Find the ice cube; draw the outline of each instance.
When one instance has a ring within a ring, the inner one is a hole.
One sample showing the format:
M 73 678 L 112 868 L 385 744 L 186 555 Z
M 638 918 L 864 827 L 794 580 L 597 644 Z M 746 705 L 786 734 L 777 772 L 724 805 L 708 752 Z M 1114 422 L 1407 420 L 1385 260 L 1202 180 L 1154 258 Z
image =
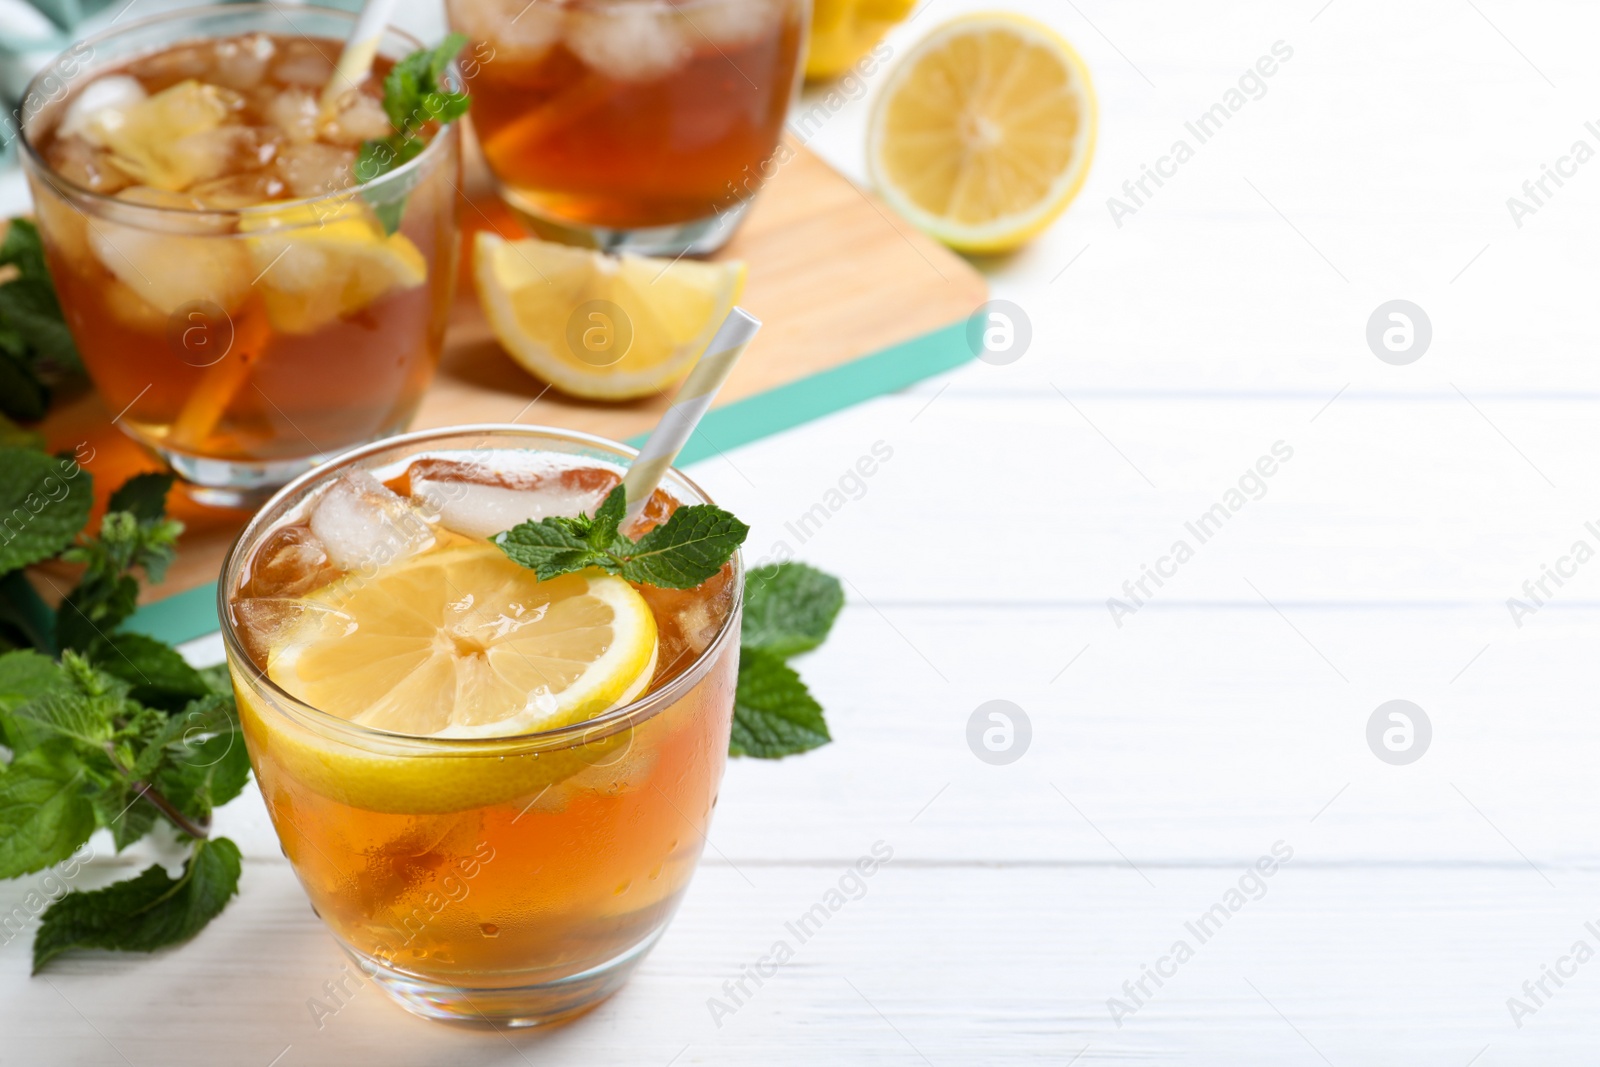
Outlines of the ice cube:
M 167 316 L 190 301 L 209 300 L 231 315 L 245 297 L 252 278 L 247 250 L 239 240 L 225 235 L 197 236 L 160 231 L 98 218 L 89 225 L 89 244 L 100 263 L 146 302 Z M 206 206 L 184 194 L 137 186 L 118 193 L 118 199 L 139 204 L 195 210 Z
M 53 171 L 72 184 L 106 195 L 114 194 L 132 183 L 126 174 L 115 165 L 109 152 L 93 145 L 81 136 L 74 135 L 55 139 L 46 151 L 47 159 Z
M 312 197 L 348 188 L 354 185 L 353 167 L 357 153 L 352 149 L 312 142 L 284 146 L 278 155 L 276 162 L 277 171 L 294 197 Z
M 58 138 L 71 138 L 82 133 L 94 116 L 104 109 L 124 110 L 147 99 L 148 95 L 139 81 L 126 75 L 108 75 L 89 83 L 76 95 L 68 106 L 56 133 Z
M 372 571 L 430 548 L 435 542 L 433 531 L 421 513 L 379 481 L 370 472 L 358 470 L 340 477 L 323 492 L 312 509 L 309 527 L 324 547 L 331 563 L 340 569 Z
M 524 521 L 536 521 L 548 516 L 572 517 L 584 512 L 592 515 L 619 478 L 612 472 L 595 469 L 575 470 L 552 473 L 498 470 L 477 463 L 431 458 L 414 462 L 408 470 L 412 499 L 448 529 L 472 537 L 489 538 Z
M 232 175 L 195 185 L 187 193 L 208 207 L 226 210 L 232 210 L 260 204 L 283 197 L 287 191 L 287 186 L 272 169 Z
M 568 47 L 593 70 L 607 77 L 624 81 L 648 81 L 660 78 L 687 62 L 692 52 L 683 26 L 668 13 L 656 11 L 653 6 L 625 4 L 605 7 L 593 12 L 575 11 L 570 14 L 566 38 Z
M 34 174 L 29 176 L 29 185 L 41 235 L 48 249 L 74 272 L 98 272 L 95 258 L 89 247 L 87 218 L 83 212 L 63 197 L 59 183 L 50 182 Z
M 247 653 L 258 666 L 265 669 L 274 651 L 293 635 L 298 645 L 315 640 L 329 640 L 348 636 L 356 631 L 357 623 L 349 616 L 320 602 L 282 597 L 241 598 L 230 605 L 233 622 Z
M 142 184 L 179 192 L 200 177 L 214 177 L 217 173 L 198 175 L 189 168 L 198 160 L 203 165 L 214 157 L 196 146 L 181 147 L 190 136 L 219 129 L 242 104 L 242 98 L 232 91 L 188 80 L 125 108 L 101 108 L 88 119 L 82 133 L 93 143 L 109 149 L 117 166 Z
M 545 0 L 446 0 L 452 25 L 476 41 L 486 42 L 493 50 L 494 59 L 510 59 L 520 63 L 530 63 L 541 59 L 561 38 L 566 18 L 564 7 Z
M 762 37 L 776 35 L 782 14 L 781 4 L 788 0 L 743 0 L 733 3 L 715 3 L 699 6 L 681 13 L 688 25 L 688 38 L 692 41 L 701 35 L 721 47 L 736 47 L 748 44 Z
M 166 160 L 171 168 L 188 176 L 184 187 L 257 168 L 271 162 L 279 148 L 275 131 L 267 128 L 236 125 L 225 125 L 214 129 L 198 131 L 177 139 L 166 149 Z
M 128 65 L 126 72 L 144 84 L 153 83 L 171 85 L 186 79 L 198 77 L 208 71 L 212 63 L 212 50 L 208 44 L 191 44 L 176 46 L 135 60 Z
M 320 90 L 334 74 L 334 56 L 324 51 L 310 40 L 291 40 L 286 43 L 272 64 L 271 77 L 279 83 L 305 86 Z
M 366 93 L 357 91 L 346 94 L 333 118 L 322 126 L 320 134 L 325 141 L 357 148 L 364 140 L 385 138 L 395 131 L 379 100 Z
M 121 280 L 114 278 L 109 280 L 101 291 L 106 306 L 114 319 L 122 325 L 139 332 L 157 336 L 164 335 L 169 318 Z
M 701 586 L 689 590 L 666 589 L 648 585 L 634 586 L 652 610 L 658 625 L 658 666 L 654 684 L 658 686 L 683 671 L 710 645 L 731 611 L 733 600 L 732 566 L 728 565 Z
M 248 579 L 243 588 L 244 595 L 254 598 L 275 597 L 299 597 L 336 577 L 338 572 L 331 564 L 325 547 L 307 525 L 297 524 L 276 529 L 264 539 L 252 558 Z
M 263 113 L 266 119 L 280 129 L 290 142 L 297 143 L 311 142 L 317 139 L 318 101 L 312 92 L 301 89 L 287 89 L 272 93 L 263 106 Z
M 269 61 L 274 57 L 275 49 L 271 37 L 258 33 L 216 41 L 213 45 L 213 61 L 206 75 L 208 81 L 241 91 L 252 89 L 263 81 Z

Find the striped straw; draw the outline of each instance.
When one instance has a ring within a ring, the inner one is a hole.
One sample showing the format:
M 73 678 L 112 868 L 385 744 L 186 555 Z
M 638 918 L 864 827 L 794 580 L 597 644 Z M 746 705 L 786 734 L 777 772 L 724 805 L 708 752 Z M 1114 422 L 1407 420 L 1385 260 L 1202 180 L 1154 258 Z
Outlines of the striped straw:
M 387 24 L 398 0 L 367 0 L 346 41 L 333 74 L 323 89 L 319 103 L 319 118 L 326 119 L 331 115 L 340 97 L 350 88 L 361 84 L 369 74 Z
M 763 323 L 737 306 L 730 312 L 680 389 L 678 397 L 651 434 L 623 480 L 628 505 L 624 525 L 631 524 L 642 511 L 660 481 L 692 434 L 734 366 Z

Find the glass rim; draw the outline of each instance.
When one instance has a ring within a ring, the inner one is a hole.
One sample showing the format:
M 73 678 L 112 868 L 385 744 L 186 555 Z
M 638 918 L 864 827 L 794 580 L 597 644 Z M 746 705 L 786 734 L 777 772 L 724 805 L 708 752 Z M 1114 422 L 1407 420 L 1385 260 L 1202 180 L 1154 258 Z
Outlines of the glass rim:
M 554 439 L 615 454 L 619 459 L 637 458 L 639 449 L 595 434 L 555 427 L 509 423 L 477 423 L 418 430 L 385 438 L 341 453 L 287 483 L 262 505 L 229 547 L 219 571 L 216 607 L 227 663 L 247 671 L 252 684 L 270 698 L 270 711 L 282 715 L 294 708 L 297 723 L 360 748 L 371 749 L 374 743 L 406 755 L 500 755 L 508 751 L 549 750 L 596 742 L 645 721 L 675 703 L 702 680 L 736 634 L 744 599 L 742 550 L 733 553 L 734 600 L 716 635 L 682 672 L 663 687 L 591 718 L 559 727 L 525 733 L 490 737 L 437 737 L 402 734 L 361 725 L 327 712 L 287 692 L 262 671 L 244 649 L 229 610 L 230 593 L 243 562 L 271 525 L 264 517 L 316 484 L 374 454 L 434 440 L 478 435 Z M 711 498 L 698 484 L 673 466 L 665 474 L 694 493 L 700 502 L 711 503 Z
M 135 215 L 146 213 L 153 217 L 207 218 L 247 216 L 257 212 L 276 213 L 288 208 L 331 202 L 388 187 L 432 167 L 443 146 L 459 136 L 459 121 L 443 125 L 415 158 L 369 181 L 310 197 L 276 200 L 235 208 L 185 208 L 137 203 L 84 187 L 60 174 L 40 155 L 25 122 L 19 128 L 20 155 L 59 195 L 70 189 L 70 195 Z M 26 83 L 21 100 L 27 101 L 71 49 L 81 46 L 94 46 L 161 23 L 228 15 L 273 14 L 288 23 L 291 13 L 334 17 L 354 25 L 358 13 L 312 4 L 296 4 L 288 9 L 272 0 L 251 0 L 238 3 L 214 3 L 157 13 L 121 26 L 112 26 L 79 41 L 71 42 L 55 55 Z M 414 50 L 426 47 L 422 41 L 407 31 L 388 23 L 383 28 L 383 37 L 394 35 Z M 220 35 L 200 36 L 170 40 L 164 48 L 194 40 L 210 40 Z M 449 68 L 460 77 L 454 60 Z

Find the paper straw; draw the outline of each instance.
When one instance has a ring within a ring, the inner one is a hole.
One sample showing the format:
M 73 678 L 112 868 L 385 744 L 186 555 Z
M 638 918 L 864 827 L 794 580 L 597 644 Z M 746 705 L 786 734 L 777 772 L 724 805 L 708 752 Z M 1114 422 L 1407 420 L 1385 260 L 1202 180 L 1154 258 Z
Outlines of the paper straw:
M 367 0 L 344 46 L 333 74 L 324 88 L 320 100 L 320 117 L 325 119 L 330 116 L 340 96 L 350 88 L 361 84 L 368 77 L 386 27 L 397 0 Z
M 676 399 L 647 440 L 623 481 L 628 507 L 623 526 L 632 523 L 640 514 L 660 481 L 692 434 L 734 366 L 763 323 L 740 308 L 736 307 L 731 310 L 680 389 Z

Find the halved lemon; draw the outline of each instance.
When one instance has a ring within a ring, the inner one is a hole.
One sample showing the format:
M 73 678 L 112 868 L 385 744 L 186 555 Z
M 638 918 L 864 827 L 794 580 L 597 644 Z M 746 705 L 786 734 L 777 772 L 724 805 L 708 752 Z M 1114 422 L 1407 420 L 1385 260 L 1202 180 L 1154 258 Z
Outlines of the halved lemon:
M 479 300 L 489 324 L 500 343 L 521 366 L 567 394 L 592 399 L 619 400 L 653 394 L 679 379 L 700 355 L 742 291 L 746 274 L 743 262 L 709 263 L 683 259 L 672 261 L 626 254 L 618 256 L 531 239 L 510 242 L 488 231 L 476 234 L 474 265 Z
M 872 109 L 867 157 L 873 179 L 887 201 L 912 223 L 957 250 L 995 253 L 1018 247 L 1047 227 L 1068 205 L 1084 182 L 1094 150 L 1097 122 L 1095 95 L 1086 66 L 1069 44 L 1049 27 L 1019 15 L 992 13 L 961 17 L 934 30 L 897 65 Z
M 263 213 L 246 213 L 240 224 L 270 320 L 280 332 L 308 334 L 334 320 L 358 312 L 393 289 L 418 287 L 427 280 L 427 262 L 414 244 L 402 233 L 386 234 L 371 213 L 353 199 L 333 204 L 307 203 Z
M 590 570 L 542 582 L 489 544 L 475 543 L 422 554 L 387 568 L 377 578 L 350 577 L 306 597 L 298 622 L 285 626 L 268 654 L 267 676 L 284 690 L 321 711 L 379 730 L 416 738 L 508 738 L 580 723 L 641 696 L 655 674 L 658 630 L 644 599 L 623 579 Z M 263 749 L 264 762 L 309 789 L 368 810 L 410 813 L 446 812 L 528 796 L 603 759 L 630 738 L 610 733 L 564 749 L 534 753 L 509 742 L 503 752 L 402 751 L 386 751 L 383 744 L 354 747 L 333 733 L 261 705 L 247 684 L 236 685 L 247 730 Z

